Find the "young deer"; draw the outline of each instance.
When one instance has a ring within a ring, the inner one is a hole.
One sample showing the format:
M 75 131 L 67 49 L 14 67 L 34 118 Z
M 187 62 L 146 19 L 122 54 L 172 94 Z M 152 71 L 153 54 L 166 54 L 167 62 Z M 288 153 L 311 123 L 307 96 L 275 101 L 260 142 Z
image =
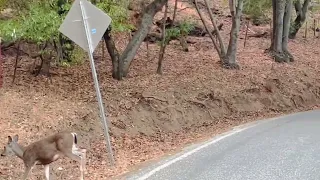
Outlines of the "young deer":
M 35 142 L 31 144 L 26 147 L 21 146 L 18 142 L 18 135 L 13 136 L 15 137 L 8 136 L 8 142 L 4 149 L 2 154 L 1 152 L 1 156 L 8 156 L 15 155 L 22 159 L 24 163 L 25 167 L 25 171 L 23 177 L 24 180 L 26 180 L 30 171 L 34 165 L 44 165 L 45 176 L 47 180 L 49 180 L 49 164 L 59 159 L 63 155 L 64 155 L 80 163 L 81 179 L 82 180 L 84 179 L 84 175 L 86 160 L 86 149 L 81 149 L 76 147 L 77 143 L 77 133 L 60 132 Z

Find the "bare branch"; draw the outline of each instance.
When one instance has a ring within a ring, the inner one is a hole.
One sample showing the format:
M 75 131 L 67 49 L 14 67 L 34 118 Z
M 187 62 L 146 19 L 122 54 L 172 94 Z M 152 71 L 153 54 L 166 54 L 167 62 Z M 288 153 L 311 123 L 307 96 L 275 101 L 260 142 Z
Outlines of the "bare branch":
M 198 5 L 198 0 L 196 0 L 194 1 L 196 9 L 205 28 L 214 45 L 214 46 L 218 53 L 219 57 L 221 57 L 222 53 L 221 55 L 221 50 L 218 45 L 217 42 L 216 42 L 214 37 L 209 29 L 209 28 L 206 22 L 205 23 L 205 19 L 203 15 L 200 11 L 199 4 Z
M 208 11 L 209 12 L 209 16 L 211 20 L 212 24 L 213 25 L 215 30 L 216 30 L 218 40 L 220 45 L 221 55 L 224 56 L 226 55 L 226 49 L 224 45 L 224 43 L 221 36 L 220 32 L 216 24 L 212 11 L 209 5 L 208 0 L 204 0 L 205 3 Z

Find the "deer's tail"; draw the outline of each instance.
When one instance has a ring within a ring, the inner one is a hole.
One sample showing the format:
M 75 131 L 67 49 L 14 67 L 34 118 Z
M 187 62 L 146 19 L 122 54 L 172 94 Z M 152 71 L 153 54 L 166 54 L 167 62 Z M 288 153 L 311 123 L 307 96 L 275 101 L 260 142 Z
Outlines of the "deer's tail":
M 77 144 L 78 143 L 77 134 L 73 132 L 74 133 L 71 133 L 73 137 L 74 144 Z

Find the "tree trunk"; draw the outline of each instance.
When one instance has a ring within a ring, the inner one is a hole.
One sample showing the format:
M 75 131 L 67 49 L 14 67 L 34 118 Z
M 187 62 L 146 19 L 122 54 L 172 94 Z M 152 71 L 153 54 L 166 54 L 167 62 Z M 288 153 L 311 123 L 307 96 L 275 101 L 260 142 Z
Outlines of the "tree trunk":
M 61 60 L 63 59 L 69 61 L 67 62 L 71 62 L 73 60 L 71 59 L 72 51 L 73 51 L 75 47 L 74 42 L 60 33 L 59 34 L 59 39 L 58 44 L 59 42 L 59 47 L 61 47 L 61 50 L 62 54 L 60 54 L 62 59 L 58 59 Z M 60 17 L 62 17 L 65 13 L 69 12 L 65 9 L 65 7 L 68 3 L 68 1 L 66 0 L 58 0 L 57 2 L 58 10 L 57 12 Z M 56 52 L 59 53 L 61 52 Z M 57 50 L 59 50 L 58 48 Z
M 232 19 L 232 27 L 231 29 L 229 43 L 227 53 L 223 63 L 223 67 L 230 69 L 239 69 L 239 66 L 236 61 L 237 46 L 238 42 L 238 38 L 240 27 L 240 19 L 242 12 L 243 4 L 243 0 L 238 0 L 238 2 L 236 8 L 233 7 L 235 7 L 234 2 L 235 4 L 234 0 L 229 0 L 233 2 L 231 3 L 230 1 L 230 7 Z
M 50 69 L 51 57 L 45 57 L 42 55 L 41 54 L 40 58 L 42 62 L 41 64 L 42 64 L 41 70 L 40 74 L 44 74 L 45 76 L 50 77 Z
M 171 28 L 174 24 L 174 22 L 176 18 L 177 10 L 178 0 L 175 0 L 175 3 L 173 17 L 171 23 Z
M 122 80 L 123 74 L 123 62 L 120 58 L 120 57 L 119 53 L 117 49 L 110 33 L 111 33 L 111 26 L 109 26 L 109 27 L 104 34 L 103 38 L 104 38 L 107 49 L 112 61 L 112 76 L 113 78 L 118 80 Z
M 290 25 L 291 10 L 292 4 L 292 0 L 274 0 L 272 1 L 273 9 L 273 18 L 274 23 L 273 32 L 274 32 L 270 50 L 271 50 L 272 55 L 275 59 L 276 62 L 286 62 L 293 61 L 293 57 L 290 52 L 289 52 L 287 47 L 288 41 L 288 37 Z
M 286 0 L 286 6 L 284 16 L 283 34 L 282 45 L 282 49 L 284 53 L 289 59 L 289 61 L 293 61 L 293 57 L 289 51 L 288 49 L 288 45 L 290 25 L 291 20 L 292 8 L 292 0 Z
M 209 5 L 208 0 L 204 0 L 206 6 L 209 13 L 209 16 L 212 24 L 214 28 L 214 32 L 209 31 L 209 28 L 204 19 L 204 17 L 200 11 L 199 4 L 198 0 L 195 0 L 194 3 L 198 14 L 199 14 L 200 18 L 202 21 L 207 32 L 213 43 L 215 48 L 217 51 L 221 61 L 222 65 L 224 68 L 235 69 L 239 69 L 239 66 L 236 61 L 236 56 L 238 40 L 238 36 L 240 28 L 240 18 L 242 13 L 243 5 L 243 0 L 239 0 L 237 1 L 233 0 L 229 0 L 229 6 L 232 18 L 232 30 L 231 28 L 229 43 L 228 48 L 226 51 L 219 29 L 219 27 L 217 27 L 212 11 L 209 7 Z M 214 39 L 213 32 L 216 34 L 217 40 Z
M 209 0 L 204 0 L 206 6 L 209 13 L 209 16 L 213 26 L 214 26 L 214 30 L 218 33 L 216 33 L 216 37 L 218 38 L 218 41 L 220 45 L 220 49 L 222 57 L 222 60 L 226 54 L 226 50 L 224 45 L 220 32 L 219 34 L 219 29 L 217 25 L 216 24 L 214 17 L 213 19 L 213 14 L 209 4 L 208 1 Z
M 302 26 L 305 22 L 306 18 L 306 15 L 308 11 L 308 8 L 310 4 L 311 0 L 304 0 L 303 8 L 300 2 L 300 0 L 296 0 L 294 3 L 295 8 L 297 16 L 292 24 L 290 28 L 290 32 L 289 37 L 290 39 L 294 39 L 296 36 L 296 35 Z
M 121 61 L 122 59 L 124 63 L 123 72 L 123 76 L 126 77 L 128 73 L 129 68 L 134 57 L 138 49 L 150 30 L 155 14 L 161 10 L 164 5 L 169 1 L 167 0 L 155 0 L 147 6 L 143 14 L 140 25 L 138 30 L 133 37 L 120 57 Z
M 270 50 L 273 50 L 274 48 L 274 43 L 276 38 L 275 34 L 276 36 L 276 27 L 275 29 L 276 25 L 276 21 L 277 15 L 275 12 L 276 12 L 276 4 L 277 0 L 272 0 L 272 5 L 273 17 L 272 26 L 273 26 L 271 38 L 271 45 Z
M 274 49 L 276 52 L 281 54 L 282 52 L 282 46 L 283 28 L 283 24 L 284 18 L 283 20 L 284 15 L 285 5 L 285 0 L 275 0 L 277 1 L 275 5 L 276 5 L 276 12 L 275 27 L 275 34 L 274 45 Z
M 167 43 L 166 38 L 166 23 L 168 8 L 168 4 L 167 2 L 165 6 L 164 19 L 163 17 L 164 21 L 162 29 L 162 40 L 160 49 L 158 62 L 157 73 L 158 74 L 162 75 L 163 71 L 162 70 L 162 64 L 164 57 L 166 47 Z
M 205 29 L 213 43 L 216 50 L 218 54 L 220 59 L 224 59 L 222 58 L 226 56 L 225 55 L 220 48 L 222 46 L 219 46 L 217 41 L 215 39 L 213 35 L 212 31 L 210 31 L 209 26 L 206 24 L 205 19 L 203 15 L 200 10 L 198 3 L 198 0 L 195 0 L 194 2 L 198 15 L 199 15 L 202 22 L 205 28 Z M 214 29 L 216 32 L 217 33 L 219 34 L 219 30 L 218 29 Z

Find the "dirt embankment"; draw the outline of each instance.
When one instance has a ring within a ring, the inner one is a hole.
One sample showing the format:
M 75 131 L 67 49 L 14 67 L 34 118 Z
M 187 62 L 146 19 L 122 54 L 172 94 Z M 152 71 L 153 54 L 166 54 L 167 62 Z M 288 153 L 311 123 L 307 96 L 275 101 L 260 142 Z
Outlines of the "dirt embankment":
M 144 44 L 140 49 L 132 65 L 129 77 L 120 82 L 110 79 L 111 63 L 108 57 L 102 60 L 99 46 L 96 53 L 96 62 L 104 100 L 109 119 L 113 146 L 117 163 L 117 168 L 109 168 L 103 135 L 98 116 L 98 112 L 89 63 L 68 68 L 52 68 L 52 84 L 46 78 L 30 76 L 29 68 L 34 61 L 24 56 L 19 64 L 15 85 L 11 85 L 14 60 L 8 51 L 5 59 L 5 87 L 0 90 L 0 120 L 1 146 L 6 143 L 7 135 L 19 134 L 22 144 L 27 144 L 44 136 L 62 130 L 78 131 L 80 144 L 88 149 L 88 179 L 106 179 L 126 172 L 134 165 L 154 158 L 177 149 L 182 145 L 220 132 L 232 126 L 258 118 L 296 111 L 317 108 L 320 103 L 320 70 L 318 57 L 320 53 L 319 40 L 305 40 L 299 38 L 289 44 L 296 60 L 293 64 L 277 64 L 263 51 L 271 44 L 269 39 L 250 38 L 244 50 L 242 38 L 239 43 L 238 57 L 241 70 L 229 70 L 221 69 L 210 39 L 206 38 L 193 38 L 194 43 L 190 45 L 189 53 L 182 52 L 178 42 L 174 41 L 168 46 L 165 57 L 163 76 L 155 75 L 159 48 L 155 45 L 149 45 L 149 59 Z M 78 169 L 77 164 L 66 159 L 62 159 L 52 165 L 53 175 L 57 179 L 77 179 Z M 22 160 L 5 158 L 0 161 L 0 179 L 17 179 L 23 172 Z M 32 172 L 31 179 L 43 178 L 43 171 L 36 172 L 40 167 Z M 224 37 L 228 37 L 229 19 L 221 19 L 225 24 Z M 122 46 L 124 39 L 116 43 Z M 239 37 L 244 38 L 243 30 Z M 64 168 L 59 171 L 58 167 Z
M 145 59 L 146 51 L 140 51 L 132 67 L 130 76 L 122 82 L 118 82 L 110 78 L 110 62 L 98 58 L 97 63 L 101 85 L 110 123 L 113 142 L 118 168 L 108 168 L 103 135 L 97 113 L 96 101 L 88 62 L 78 67 L 53 69 L 52 83 L 48 83 L 44 78 L 31 76 L 27 70 L 32 61 L 24 57 L 20 64 L 15 85 L 10 85 L 14 59 L 7 56 L 5 63 L 5 88 L 1 90 L 0 101 L 2 145 L 6 142 L 6 135 L 18 133 L 23 144 L 27 144 L 48 134 L 63 130 L 76 130 L 82 136 L 81 141 L 82 145 L 89 149 L 88 162 L 89 177 L 96 179 L 103 176 L 111 176 L 125 172 L 134 164 L 158 157 L 177 148 L 181 145 L 223 130 L 228 127 L 242 123 L 255 118 L 312 108 L 320 104 L 320 73 L 316 57 L 320 50 L 314 44 L 316 40 L 305 43 L 302 39 L 290 44 L 295 55 L 297 61 L 292 64 L 276 64 L 262 51 L 268 46 L 268 40 L 262 40 L 251 39 L 247 49 L 239 48 L 239 59 L 242 69 L 238 71 L 224 70 L 219 67 L 218 60 L 211 45 L 209 40 L 199 42 L 191 47 L 191 53 L 182 53 L 173 44 L 169 46 L 165 66 L 165 75 L 161 77 L 155 74 L 158 47 L 151 46 L 151 59 Z M 22 161 L 6 159 L 0 162 L 2 178 L 15 177 L 22 173 Z M 77 165 L 70 161 L 68 166 L 61 161 L 52 165 L 55 175 L 63 179 L 76 178 L 72 174 L 77 171 Z M 42 173 L 33 172 L 34 177 L 42 177 Z M 21 170 L 13 169 L 10 164 L 21 167 Z M 303 52 L 299 53 L 302 44 L 305 48 Z M 61 171 L 57 170 L 59 166 L 65 168 Z

